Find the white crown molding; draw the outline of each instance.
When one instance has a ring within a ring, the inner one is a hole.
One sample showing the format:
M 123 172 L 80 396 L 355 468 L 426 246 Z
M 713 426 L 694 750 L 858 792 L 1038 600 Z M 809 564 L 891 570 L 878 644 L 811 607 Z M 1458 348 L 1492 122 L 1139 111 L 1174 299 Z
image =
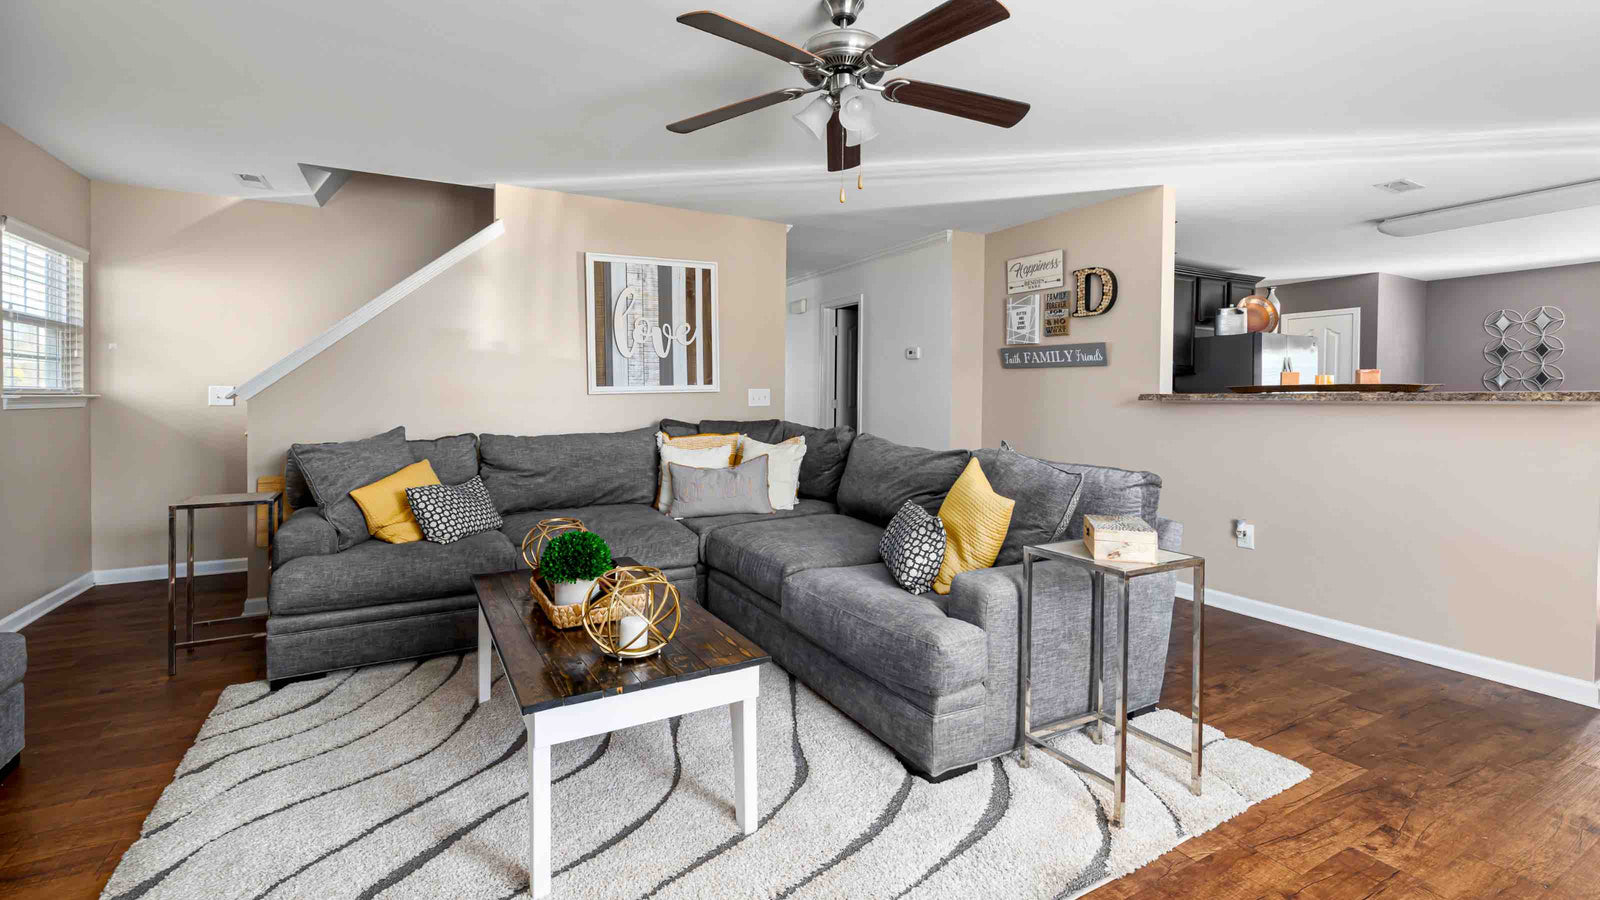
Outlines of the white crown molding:
M 351 313 L 309 342 L 239 386 L 230 396 L 249 400 L 404 298 L 453 266 L 504 234 L 505 227 L 502 221 L 497 220 Z
M 1318 165 L 1337 160 L 1557 154 L 1600 151 L 1600 126 L 1409 134 L 1345 138 L 1288 139 L 1214 144 L 1144 146 L 1057 153 L 873 162 L 873 183 L 888 184 L 954 177 L 971 180 L 1004 176 L 1044 177 L 1049 175 L 1104 170 L 1232 165 Z M 559 178 L 520 182 L 523 186 L 579 193 L 623 193 L 674 188 L 723 189 L 729 191 L 832 182 L 837 177 L 807 164 L 778 167 L 657 172 L 612 176 Z
M 165 564 L 151 565 L 99 570 L 93 572 L 93 584 L 100 585 L 166 580 L 169 571 Z M 236 558 L 196 561 L 195 574 L 199 576 L 245 572 L 248 568 L 248 558 Z M 187 576 L 187 563 L 180 561 L 176 567 L 176 576 L 181 579 Z
M 1600 708 L 1600 683 L 1538 669 L 1420 640 L 1243 597 L 1207 586 L 1206 605 L 1404 658 L 1565 700 L 1593 708 Z M 1179 581 L 1176 593 L 1179 598 L 1193 600 L 1193 585 Z
M 17 632 L 56 608 L 85 592 L 95 584 L 94 573 L 86 572 L 61 587 L 54 590 L 0 619 L 0 632 Z
M 803 281 L 824 276 L 880 259 L 905 253 L 940 243 L 949 243 L 953 238 L 953 230 L 944 230 L 911 241 L 889 247 L 849 262 L 789 277 L 785 282 L 788 287 Z

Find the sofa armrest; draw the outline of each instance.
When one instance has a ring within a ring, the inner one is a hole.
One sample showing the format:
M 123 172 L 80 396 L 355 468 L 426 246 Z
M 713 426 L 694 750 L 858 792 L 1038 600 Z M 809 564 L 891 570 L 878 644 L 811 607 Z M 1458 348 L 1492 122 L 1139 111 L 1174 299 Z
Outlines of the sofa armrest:
M 333 527 L 317 508 L 307 508 L 295 511 L 277 530 L 273 552 L 275 566 L 281 566 L 298 557 L 333 554 L 337 552 L 337 536 Z
M 1158 547 L 1171 552 L 1181 552 L 1183 525 L 1178 522 L 1157 515 L 1155 526 L 1158 536 Z

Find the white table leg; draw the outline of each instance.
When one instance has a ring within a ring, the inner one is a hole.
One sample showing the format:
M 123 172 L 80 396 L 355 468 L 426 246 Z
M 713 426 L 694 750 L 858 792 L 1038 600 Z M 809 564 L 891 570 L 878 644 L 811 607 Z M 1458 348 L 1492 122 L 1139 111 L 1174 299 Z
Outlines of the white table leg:
M 757 830 L 759 815 L 757 796 L 757 697 L 753 697 L 729 704 L 734 748 L 736 822 L 745 835 L 752 834 Z
M 478 647 L 477 654 L 478 684 L 478 700 L 480 704 L 488 702 L 491 696 L 492 658 L 493 647 L 491 633 L 481 605 L 478 610 Z
M 550 744 L 540 744 L 536 735 L 536 714 L 524 716 L 529 756 L 529 798 L 528 802 L 529 822 L 528 832 L 529 836 L 528 865 L 532 898 L 548 897 L 551 892 L 551 787 Z

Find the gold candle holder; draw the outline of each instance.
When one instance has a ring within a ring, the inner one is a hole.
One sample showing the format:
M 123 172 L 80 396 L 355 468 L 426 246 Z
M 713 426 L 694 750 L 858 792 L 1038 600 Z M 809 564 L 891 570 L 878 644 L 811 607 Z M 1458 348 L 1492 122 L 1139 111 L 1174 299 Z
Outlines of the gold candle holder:
M 680 596 L 678 590 L 658 568 L 645 566 L 621 566 L 608 572 L 597 581 L 595 589 L 583 606 L 582 620 L 585 631 L 604 654 L 617 659 L 626 660 L 655 656 L 674 636 L 681 620 Z M 643 642 L 625 650 L 621 648 L 620 620 L 627 616 L 641 616 L 645 621 Z

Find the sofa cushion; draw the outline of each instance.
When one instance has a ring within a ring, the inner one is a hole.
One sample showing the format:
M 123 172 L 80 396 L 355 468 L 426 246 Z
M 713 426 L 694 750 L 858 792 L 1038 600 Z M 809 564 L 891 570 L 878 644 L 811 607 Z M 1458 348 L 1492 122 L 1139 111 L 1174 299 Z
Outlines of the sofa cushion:
M 1079 502 L 1061 539 L 1081 539 L 1083 535 L 1083 515 L 1135 515 L 1154 527 L 1156 522 L 1162 479 L 1155 473 L 1089 465 L 1052 462 L 1052 465 L 1064 471 L 1081 475 L 1083 482 Z
M 798 496 L 803 497 L 835 502 L 852 445 L 857 435 L 850 427 L 818 428 L 785 421 L 782 438 L 804 437 L 807 449 L 800 466 Z
M 294 559 L 305 556 L 334 554 L 338 552 L 337 534 L 320 509 L 314 507 L 298 509 L 277 528 L 273 546 L 274 566 L 281 566 Z
M 746 513 L 717 516 L 684 518 L 677 520 L 683 525 L 700 536 L 703 556 L 706 541 L 711 533 L 719 528 L 758 521 L 772 521 L 778 519 L 805 516 L 834 514 L 838 511 L 835 505 L 826 501 L 811 499 L 800 499 L 793 510 L 776 510 L 770 514 Z
M 630 557 L 642 564 L 666 570 L 693 567 L 699 560 L 699 541 L 695 533 L 652 507 L 640 504 L 623 504 L 527 511 L 506 516 L 501 532 L 518 548 L 528 532 L 545 518 L 572 517 L 581 520 L 587 528 L 605 538 L 615 557 Z M 518 567 L 526 567 L 519 554 Z
M 304 477 L 316 502 L 336 531 L 341 551 L 369 539 L 366 521 L 358 505 L 349 495 L 350 491 L 386 477 L 416 462 L 405 440 L 405 427 L 398 427 L 364 440 L 308 444 L 296 443 L 291 446 L 290 453 Z
M 862 565 L 877 562 L 883 528 L 852 517 L 834 514 L 771 519 L 724 527 L 712 531 L 706 543 L 705 561 L 708 566 L 722 571 L 776 603 L 782 603 L 784 580 L 796 573 L 816 568 Z
M 1064 539 L 1080 503 L 1083 475 L 1067 471 L 1057 465 L 1006 449 L 981 449 L 972 453 L 983 468 L 995 493 L 1015 501 L 1011 521 L 995 565 L 1011 565 L 1022 561 L 1022 548 Z
M 0 632 L 0 693 L 24 679 L 27 665 L 26 639 L 18 632 Z
M 882 564 L 842 568 L 819 568 L 795 574 L 785 584 L 781 616 L 788 624 L 853 667 L 874 679 L 934 695 L 956 692 L 982 681 L 987 670 L 987 635 L 975 625 L 947 616 L 941 599 L 934 594 L 911 595 L 902 589 Z
M 786 438 L 784 434 L 784 421 L 776 419 L 765 420 L 702 420 L 699 424 L 700 433 L 729 434 L 735 433 L 747 435 L 765 443 L 777 443 Z
M 457 485 L 465 483 L 478 474 L 477 435 L 468 433 L 429 440 L 407 440 L 415 461 L 428 460 L 441 483 L 448 485 Z
M 842 512 L 881 525 L 888 523 L 906 501 L 916 502 L 931 514 L 936 514 L 942 501 L 971 457 L 967 449 L 939 451 L 899 444 L 870 434 L 862 434 L 854 440 L 839 488 L 837 502 Z
M 664 417 L 659 424 L 659 430 L 671 437 L 680 437 L 701 433 L 698 424 Z
M 267 596 L 272 615 L 294 615 L 469 593 L 473 591 L 471 576 L 517 569 L 518 553 L 501 532 L 489 532 L 472 536 L 447 545 L 424 541 L 401 544 L 368 541 L 336 554 L 306 556 L 293 559 L 273 571 Z
M 654 426 L 621 432 L 515 436 L 483 434 L 480 441 L 481 472 L 494 504 L 501 513 L 597 505 L 648 504 L 654 500 L 657 488 L 657 449 Z

